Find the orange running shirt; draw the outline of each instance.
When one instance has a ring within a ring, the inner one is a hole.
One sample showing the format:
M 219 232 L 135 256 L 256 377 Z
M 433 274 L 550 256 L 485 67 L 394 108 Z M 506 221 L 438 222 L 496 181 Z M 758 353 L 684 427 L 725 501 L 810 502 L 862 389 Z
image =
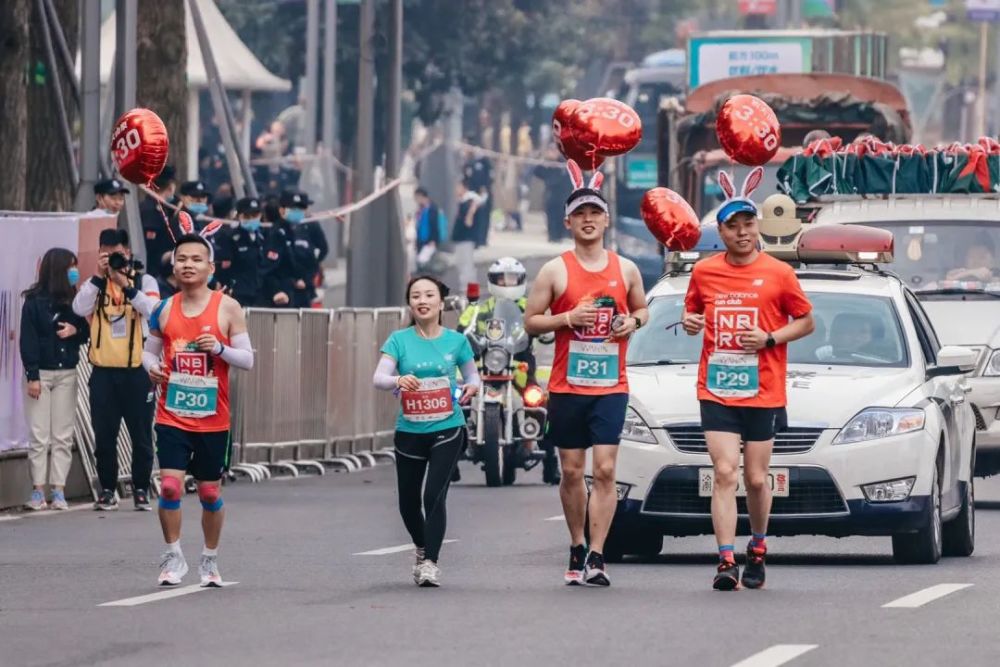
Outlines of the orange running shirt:
M 555 332 L 555 354 L 548 388 L 550 392 L 583 395 L 603 395 L 629 392 L 625 369 L 627 340 L 605 343 L 610 334 L 614 315 L 628 315 L 628 291 L 618 255 L 612 251 L 607 251 L 608 263 L 603 270 L 595 272 L 587 271 L 580 263 L 572 250 L 561 255 L 567 272 L 567 288 L 552 304 L 550 310 L 553 315 L 561 315 L 574 309 L 581 303 L 590 300 L 598 303 L 598 322 L 586 331 L 563 327 Z
M 164 349 L 163 365 L 170 370 L 170 381 L 161 388 L 157 409 L 156 423 L 192 432 L 217 432 L 230 430 L 229 379 L 229 366 L 222 358 L 195 349 L 194 340 L 204 333 L 211 333 L 225 346 L 230 340 L 224 336 L 219 325 L 219 312 L 223 296 L 220 291 L 213 291 L 209 303 L 202 313 L 194 317 L 184 316 L 182 305 L 182 292 L 171 297 L 167 323 L 159 323 Z
M 786 406 L 787 345 L 781 344 L 761 350 L 755 354 L 745 354 L 740 345 L 739 330 L 756 326 L 766 332 L 773 332 L 787 325 L 790 318 L 800 318 L 809 314 L 812 308 L 791 266 L 763 253 L 749 265 L 731 265 L 722 253 L 697 262 L 694 266 L 685 301 L 686 311 L 705 315 L 705 327 L 698 381 L 698 398 L 732 406 L 772 408 Z M 710 364 L 713 371 L 711 389 L 708 381 Z M 737 378 L 750 381 L 743 386 Z

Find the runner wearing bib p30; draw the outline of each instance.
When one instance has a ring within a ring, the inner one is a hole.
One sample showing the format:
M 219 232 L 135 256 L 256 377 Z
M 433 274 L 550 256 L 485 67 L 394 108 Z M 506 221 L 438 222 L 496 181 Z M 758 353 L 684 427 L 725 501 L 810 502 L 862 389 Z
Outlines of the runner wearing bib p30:
M 400 514 L 416 548 L 413 580 L 420 587 L 438 587 L 440 572 L 437 563 L 446 528 L 446 499 L 452 476 L 466 441 L 466 423 L 461 407 L 478 392 L 480 381 L 471 347 L 466 336 L 442 326 L 441 319 L 447 288 L 434 278 L 420 277 L 412 279 L 406 290 L 413 326 L 392 333 L 382 348 L 382 356 L 373 379 L 375 388 L 395 392 L 401 402 L 394 438 Z M 464 384 L 460 387 L 455 383 L 456 369 L 461 371 Z
M 151 321 L 150 332 L 143 354 L 143 365 L 160 391 L 155 421 L 156 445 L 161 477 L 159 516 L 167 549 L 163 555 L 159 580 L 160 585 L 178 585 L 188 569 L 180 548 L 181 518 L 180 508 L 185 475 L 190 472 L 196 480 L 203 509 L 202 525 L 206 542 L 199 567 L 202 586 L 220 587 L 222 583 L 217 564 L 217 551 L 224 518 L 220 481 L 229 463 L 230 439 L 229 368 L 233 367 L 248 370 L 253 366 L 253 355 L 242 308 L 233 298 L 208 288 L 208 279 L 215 269 L 211 244 L 198 234 L 187 234 L 179 239 L 174 253 L 173 272 L 180 288 L 175 295 L 158 306 Z
M 525 330 L 533 336 L 555 331 L 556 351 L 549 386 L 547 439 L 559 449 L 563 473 L 559 491 L 571 538 L 570 563 L 563 580 L 568 584 L 610 585 L 603 556 L 603 548 L 617 505 L 615 470 L 618 445 L 628 403 L 628 385 L 624 367 L 628 336 L 649 319 L 640 273 L 635 264 L 604 248 L 603 239 L 609 223 L 608 204 L 599 190 L 603 178 L 597 171 L 586 188 L 579 167 L 571 160 L 567 166 L 575 189 L 566 202 L 566 225 L 574 238 L 574 249 L 545 264 L 534 283 L 526 307 Z M 592 488 L 589 500 L 583 477 L 587 449 L 593 447 Z M 590 552 L 584 542 L 584 522 L 590 514 Z
M 733 553 L 737 519 L 737 492 L 741 446 L 752 536 L 742 583 L 747 588 L 761 588 L 765 580 L 766 531 L 771 507 L 771 490 L 767 479 L 775 434 L 787 424 L 786 405 L 787 344 L 813 332 L 812 308 L 791 266 L 759 251 L 758 207 L 749 197 L 762 175 L 760 167 L 749 174 L 739 198 L 726 172 L 719 173 L 720 184 L 729 197 L 717 214 L 720 235 L 727 252 L 696 262 L 691 274 L 682 324 L 688 335 L 704 334 L 697 389 L 701 407 L 701 421 L 713 467 L 712 519 L 719 550 L 719 563 L 712 586 L 718 590 L 736 590 L 741 581 Z

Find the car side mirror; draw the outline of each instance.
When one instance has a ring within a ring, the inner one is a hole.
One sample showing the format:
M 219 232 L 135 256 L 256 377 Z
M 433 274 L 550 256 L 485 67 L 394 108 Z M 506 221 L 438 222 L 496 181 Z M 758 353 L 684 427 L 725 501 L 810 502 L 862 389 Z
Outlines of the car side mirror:
M 927 378 L 960 375 L 974 370 L 979 357 L 975 351 L 959 346 L 943 346 L 938 352 L 936 365 L 927 369 Z

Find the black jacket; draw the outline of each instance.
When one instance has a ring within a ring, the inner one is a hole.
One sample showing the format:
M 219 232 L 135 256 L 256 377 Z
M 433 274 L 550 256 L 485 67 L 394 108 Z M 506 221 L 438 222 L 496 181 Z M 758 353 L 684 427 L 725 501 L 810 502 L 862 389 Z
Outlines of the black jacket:
M 40 379 L 40 370 L 67 370 L 75 368 L 79 360 L 79 347 L 89 339 L 89 328 L 86 320 L 73 313 L 71 304 L 57 305 L 52 302 L 47 295 L 32 295 L 25 299 L 21 312 L 20 335 L 20 353 L 28 382 Z M 58 322 L 65 322 L 74 326 L 78 330 L 76 335 L 62 340 L 56 335 Z

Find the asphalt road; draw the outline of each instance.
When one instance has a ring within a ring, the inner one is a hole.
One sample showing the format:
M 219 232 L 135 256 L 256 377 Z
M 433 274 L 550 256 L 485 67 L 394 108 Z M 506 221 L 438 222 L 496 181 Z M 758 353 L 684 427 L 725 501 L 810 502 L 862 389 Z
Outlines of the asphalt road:
M 155 515 L 125 511 L 107 515 L 86 510 L 0 520 L 0 666 L 169 665 L 522 665 L 591 664 L 743 666 L 791 665 L 996 665 L 1000 656 L 996 570 L 1000 549 L 1000 480 L 979 480 L 978 544 L 973 558 L 943 560 L 935 566 L 897 566 L 891 561 L 888 539 L 772 538 L 767 590 L 720 593 L 710 591 L 714 547 L 711 537 L 668 540 L 657 560 L 613 565 L 611 589 L 567 588 L 561 582 L 568 544 L 556 490 L 539 484 L 534 472 L 513 488 L 486 489 L 479 472 L 464 462 L 464 479 L 450 493 L 448 539 L 441 557 L 443 588 L 418 590 L 410 580 L 411 550 L 384 553 L 409 542 L 395 507 L 394 470 L 389 464 L 364 472 L 226 486 L 228 519 L 220 555 L 221 572 L 233 586 L 165 599 L 155 585 L 161 541 Z M 185 552 L 193 568 L 200 550 L 197 497 L 185 497 Z M 912 608 L 884 608 L 890 602 L 943 583 L 967 586 Z M 133 606 L 98 606 L 149 594 L 153 596 Z M 184 583 L 197 582 L 194 570 Z

